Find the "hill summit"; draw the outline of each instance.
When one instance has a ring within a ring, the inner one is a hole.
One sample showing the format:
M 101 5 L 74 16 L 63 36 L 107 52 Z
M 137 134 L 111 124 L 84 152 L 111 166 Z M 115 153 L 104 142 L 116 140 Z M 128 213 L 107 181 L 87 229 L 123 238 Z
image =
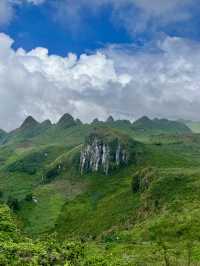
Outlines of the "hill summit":
M 139 119 L 134 122 L 132 127 L 135 131 L 153 134 L 168 134 L 166 133 L 172 134 L 176 134 L 191 133 L 191 131 L 189 127 L 188 127 L 183 123 L 179 121 L 173 121 L 166 119 L 162 119 L 154 118 L 156 119 L 151 119 L 146 116 L 143 117 Z
M 70 114 L 67 113 L 63 115 L 60 119 L 57 124 L 57 126 L 63 128 L 67 128 L 73 126 L 77 125 L 76 124 L 75 120 L 74 119 Z
M 38 126 L 39 124 L 32 116 L 28 116 L 24 121 L 20 127 L 20 129 L 24 129 L 31 128 Z

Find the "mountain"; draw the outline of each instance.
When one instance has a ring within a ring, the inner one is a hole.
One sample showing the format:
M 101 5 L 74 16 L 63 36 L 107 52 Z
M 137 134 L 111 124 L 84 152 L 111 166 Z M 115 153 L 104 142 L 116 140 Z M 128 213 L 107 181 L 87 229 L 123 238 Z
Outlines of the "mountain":
M 8 132 L 3 131 L 5 130 L 0 129 L 0 142 L 6 137 L 7 133 Z
M 4 142 L 8 144 L 14 144 L 26 142 L 30 142 L 33 138 L 37 138 L 51 128 L 52 125 L 49 119 L 41 123 L 37 122 L 32 116 L 30 116 L 26 118 L 19 128 L 16 129 L 8 133 L 6 137 Z
M 41 127 L 42 125 L 44 128 L 48 128 L 46 127 L 50 128 L 52 125 L 51 121 L 47 119 L 48 120 L 46 120 L 41 123 Z
M 74 119 L 71 115 L 66 113 L 66 114 L 63 115 L 60 119 L 57 124 L 58 127 L 65 128 L 71 127 L 76 125 L 76 123 Z
M 133 123 L 133 129 L 138 132 L 144 133 L 157 134 L 184 134 L 191 133 L 191 129 L 188 126 L 181 122 L 177 121 L 172 121 L 165 119 L 158 119 L 156 118 L 152 120 L 145 116 L 137 120 Z
M 188 265 L 188 257 L 192 265 L 197 265 L 199 259 L 200 243 L 199 239 L 200 213 L 200 169 L 200 135 L 192 132 L 183 123 L 161 119 L 151 119 L 144 117 L 133 123 L 127 120 L 99 121 L 89 124 L 85 124 L 66 114 L 60 120 L 57 124 L 53 124 L 48 120 L 40 123 L 31 117 L 27 118 L 19 128 L 9 133 L 3 133 L 4 140 L 0 145 L 0 226 L 1 250 L 0 265 L 67 265 L 104 265 L 109 266 L 120 265 L 166 265 L 166 259 L 172 265 Z
M 192 130 L 192 132 L 196 133 L 200 133 L 200 122 L 198 121 L 183 120 L 179 120 Z
M 28 116 L 24 121 L 20 127 L 19 130 L 24 130 L 33 128 L 38 126 L 39 124 L 32 116 Z

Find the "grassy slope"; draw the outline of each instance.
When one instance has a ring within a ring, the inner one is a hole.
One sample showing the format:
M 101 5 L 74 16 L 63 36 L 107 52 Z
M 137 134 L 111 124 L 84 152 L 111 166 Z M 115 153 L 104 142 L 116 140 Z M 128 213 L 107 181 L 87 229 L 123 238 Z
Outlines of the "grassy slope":
M 156 178 L 148 189 L 142 193 L 133 193 L 131 190 L 131 185 L 133 173 L 137 170 L 135 166 L 131 166 L 116 174 L 108 177 L 97 175 L 83 177 L 89 180 L 90 184 L 87 191 L 73 200 L 66 203 L 63 208 L 57 222 L 57 229 L 61 237 L 74 236 L 80 236 L 85 239 L 96 239 L 101 241 L 100 251 L 96 251 L 96 245 L 93 252 L 102 252 L 102 244 L 105 249 L 104 256 L 111 254 L 123 260 L 123 263 L 128 257 L 129 265 L 138 265 L 135 263 L 147 263 L 147 265 L 162 265 L 163 257 L 163 253 L 157 242 L 151 240 L 150 233 L 155 224 L 158 225 L 164 220 L 170 228 L 166 228 L 166 234 L 171 233 L 171 228 L 176 228 L 179 224 L 178 219 L 180 219 L 180 223 L 187 220 L 189 213 L 189 228 L 192 219 L 200 214 L 199 201 L 200 203 L 200 151 L 198 142 L 190 144 L 150 145 L 146 145 L 146 155 L 145 166 L 150 166 L 157 170 Z M 177 265 L 186 265 L 187 250 L 186 243 L 181 238 L 172 236 L 167 242 L 170 247 L 174 249 L 168 251 L 171 261 L 178 260 Z M 200 258 L 198 251 L 199 242 L 197 242 L 192 254 L 194 263 L 197 263 Z M 177 249 L 178 258 L 173 254 Z M 190 234 L 186 240 L 190 242 Z M 121 261 L 119 265 L 123 265 Z M 172 217 L 174 224 L 172 224 Z
M 90 233 L 95 236 L 104 231 L 114 226 L 126 225 L 127 221 L 134 218 L 134 214 L 137 210 L 139 202 L 138 201 L 138 197 L 131 192 L 131 185 L 132 177 L 137 168 L 134 164 L 128 168 L 121 171 L 111 176 L 107 177 L 99 175 L 86 176 L 85 178 L 90 180 L 90 185 L 87 192 L 71 202 L 67 202 L 62 211 L 59 221 L 58 229 L 63 234 L 64 232 L 86 234 Z M 143 167 L 153 167 L 157 169 L 165 175 L 174 176 L 174 172 L 182 174 L 187 173 L 199 172 L 200 156 L 200 145 L 196 144 L 171 144 L 169 145 L 165 144 L 160 146 L 154 145 L 146 145 L 144 154 L 145 158 L 142 163 Z M 170 184 L 166 182 L 166 189 Z M 175 183 L 175 190 L 179 189 Z M 166 199 L 167 204 L 170 199 Z M 174 190 L 171 194 L 176 193 Z M 77 221 L 80 221 L 80 225 Z M 184 186 L 185 179 L 183 183 Z
M 99 174 L 82 176 L 68 168 L 49 183 L 42 182 L 41 178 L 45 170 L 54 166 L 59 162 L 68 160 L 71 149 L 83 142 L 84 137 L 92 130 L 88 125 L 74 127 L 58 132 L 53 128 L 43 135 L 35 136 L 28 140 L 28 144 L 16 139 L 0 148 L 0 190 L 4 190 L 4 197 L 11 195 L 21 200 L 19 214 L 21 224 L 27 233 L 34 235 L 53 230 L 55 226 L 61 238 L 70 236 L 101 239 L 106 248 L 105 253 L 111 252 L 119 256 L 138 254 L 138 261 L 142 256 L 140 249 L 149 259 L 149 264 L 156 265 L 154 260 L 150 255 L 154 247 L 144 237 L 150 225 L 158 221 L 167 214 L 183 216 L 188 212 L 196 209 L 200 213 L 198 207 L 200 199 L 200 136 L 190 134 L 181 136 L 165 135 L 160 136 L 158 145 L 157 140 L 148 135 L 138 135 L 138 139 L 142 140 L 146 143 L 139 166 L 134 164 L 109 176 L 104 176 Z M 132 176 L 139 167 L 148 167 L 155 167 L 158 174 L 148 190 L 142 193 L 133 193 L 131 189 Z M 33 174 L 26 173 L 18 168 L 13 173 L 9 171 L 10 167 L 21 161 L 35 161 L 34 156 L 43 155 L 47 152 L 49 156 L 37 162 L 37 171 Z M 128 126 L 113 126 L 134 138 L 137 134 Z M 25 196 L 32 192 L 38 203 L 24 201 Z M 99 249 L 95 245 L 94 252 Z
M 34 129 L 37 132 L 33 134 L 32 130 L 28 129 L 22 131 L 18 130 L 13 136 L 9 136 L 7 143 L 1 146 L 0 151 L 0 189 L 3 193 L 3 198 L 5 201 L 10 197 L 18 199 L 20 203 L 20 209 L 18 212 L 21 224 L 27 233 L 36 234 L 50 230 L 54 227 L 58 215 L 65 201 L 74 197 L 84 191 L 86 186 L 85 182 L 80 181 L 74 174 L 65 172 L 56 180 L 45 180 L 44 176 L 47 171 L 62 161 L 67 161 L 70 156 L 71 151 L 77 146 L 84 141 L 85 136 L 91 131 L 91 127 L 87 125 L 81 125 L 68 128 L 60 128 L 53 126 L 47 130 L 38 133 L 38 128 Z M 25 197 L 30 194 L 37 198 L 37 203 L 25 201 Z

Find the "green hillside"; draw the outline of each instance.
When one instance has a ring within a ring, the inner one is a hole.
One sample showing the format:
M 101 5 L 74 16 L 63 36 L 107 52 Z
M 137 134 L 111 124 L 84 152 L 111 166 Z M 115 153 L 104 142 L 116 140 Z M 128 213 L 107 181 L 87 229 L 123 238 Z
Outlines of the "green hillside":
M 147 117 L 142 117 L 133 123 L 133 128 L 134 130 L 142 133 L 155 134 L 163 134 L 161 133 L 168 134 L 176 134 L 191 133 L 191 131 L 189 127 L 183 123 L 178 121 L 172 121 L 165 119 L 158 119 L 156 118 L 152 120 Z
M 41 124 L 29 116 L 19 128 L 9 133 L 3 133 L 2 141 L 0 145 L 0 234 L 1 244 L 0 265 L 109 265 L 181 265 L 200 265 L 200 238 L 199 234 L 200 220 L 200 135 L 191 132 L 189 128 L 180 122 L 156 119 L 152 120 L 144 117 L 133 123 L 125 120 L 114 121 L 110 116 L 106 122 L 94 121 L 90 124 L 84 124 L 67 114 L 61 118 L 56 125 L 47 120 Z

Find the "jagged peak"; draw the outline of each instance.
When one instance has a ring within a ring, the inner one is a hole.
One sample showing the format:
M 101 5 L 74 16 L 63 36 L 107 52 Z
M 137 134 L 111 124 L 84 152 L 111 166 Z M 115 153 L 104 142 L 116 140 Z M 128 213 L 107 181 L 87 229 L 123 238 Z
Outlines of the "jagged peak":
M 32 116 L 28 116 L 24 121 L 20 127 L 20 129 L 22 129 L 31 128 L 39 125 L 39 124 Z
M 46 120 L 44 120 L 41 124 L 41 125 L 46 126 L 51 126 L 52 124 L 52 122 L 48 119 Z
M 76 125 L 76 123 L 73 117 L 73 116 L 68 113 L 65 113 L 59 120 L 57 123 L 57 126 L 64 127 L 70 127 Z

